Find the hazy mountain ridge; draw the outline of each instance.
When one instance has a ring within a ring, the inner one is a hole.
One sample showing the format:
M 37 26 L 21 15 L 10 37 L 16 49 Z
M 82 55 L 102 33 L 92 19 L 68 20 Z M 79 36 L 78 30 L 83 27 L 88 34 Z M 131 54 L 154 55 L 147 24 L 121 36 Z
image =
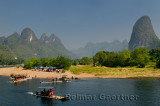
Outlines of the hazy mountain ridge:
M 4 45 L 4 46 L 9 48 L 14 55 L 15 56 L 22 58 L 26 58 L 26 59 L 34 57 L 41 58 L 47 58 L 61 56 L 65 56 L 70 58 L 74 58 L 76 57 L 80 58 L 85 56 L 86 57 L 91 57 L 95 55 L 98 51 L 121 51 L 125 49 L 133 50 L 134 48 L 139 47 L 145 47 L 148 49 L 157 48 L 155 47 L 160 47 L 160 40 L 156 35 L 152 26 L 151 19 L 147 16 L 143 16 L 139 19 L 138 19 L 133 27 L 133 29 L 129 43 L 125 40 L 121 42 L 122 41 L 115 40 L 111 42 L 106 42 L 108 41 L 97 43 L 88 43 L 85 47 L 77 49 L 78 50 L 72 50 L 72 52 L 68 51 L 63 44 L 59 38 L 53 34 L 49 35 L 48 37 L 45 33 L 38 39 L 35 34 L 30 28 L 24 28 L 20 35 L 16 32 L 11 35 L 7 37 L 0 37 L 0 45 Z M 0 48 L 0 49 L 4 49 L 5 48 Z
M 72 52 L 76 54 L 78 58 L 79 57 L 80 58 L 85 56 L 90 57 L 94 56 L 98 51 L 118 51 L 116 52 L 121 51 L 128 48 L 128 44 L 127 40 L 124 40 L 121 42 L 117 40 L 115 40 L 111 42 L 110 43 L 106 41 L 105 42 L 95 43 L 88 43 L 84 48 L 80 48 L 76 50 L 72 50 Z
M 11 59 L 15 59 L 16 57 L 12 50 L 9 48 L 7 47 L 9 46 L 0 45 L 0 58 L 3 59 L 1 58 Z
M 0 44 L 8 47 L 13 51 L 16 56 L 20 58 L 24 58 L 28 59 L 33 57 L 42 58 L 47 58 L 61 56 L 65 56 L 70 58 L 74 57 L 74 54 L 67 50 L 61 42 L 58 37 L 51 35 L 48 40 L 49 40 L 49 44 L 43 42 L 42 37 L 39 39 L 38 39 L 33 31 L 29 28 L 25 28 L 20 35 L 16 32 L 9 36 L 5 38 L 6 37 L 0 37 Z M 53 40 L 54 38 L 55 42 Z M 43 34 L 42 36 L 44 36 Z

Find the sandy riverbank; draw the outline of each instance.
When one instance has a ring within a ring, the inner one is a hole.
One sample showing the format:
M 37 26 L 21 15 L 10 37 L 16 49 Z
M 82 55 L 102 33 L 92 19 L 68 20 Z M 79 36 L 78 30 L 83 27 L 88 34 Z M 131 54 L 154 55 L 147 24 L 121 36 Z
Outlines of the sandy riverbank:
M 103 73 L 106 71 L 104 71 L 102 74 L 98 73 L 100 74 L 92 73 L 88 73 L 74 74 L 70 72 L 72 71 L 67 71 L 64 73 L 49 72 L 37 71 L 39 70 L 35 71 L 35 70 L 33 71 L 29 69 L 24 69 L 20 67 L 21 68 L 14 67 L 10 67 L 8 68 L 0 68 L 0 75 L 5 76 L 10 76 L 11 73 L 20 74 L 27 74 L 31 77 L 35 77 L 36 75 L 36 78 L 59 78 L 63 75 L 65 74 L 69 78 L 73 77 L 84 78 L 160 78 L 160 71 L 159 69 L 153 70 L 145 69 L 147 70 L 137 69 L 136 69 L 137 71 L 134 70 L 130 71 L 132 69 L 122 68 L 121 70 L 123 71 L 117 71 L 119 70 L 118 68 L 110 68 L 113 69 L 113 71 L 108 71 L 111 69 L 109 68 L 109 70 L 105 66 L 105 70 L 107 71 L 107 73 Z M 80 67 L 86 67 L 84 66 L 77 66 Z M 99 68 L 102 70 L 103 68 L 104 67 Z
M 11 76 L 9 75 L 13 73 L 16 74 L 27 74 L 31 77 L 44 78 L 59 78 L 63 75 L 65 75 L 63 74 L 67 75 L 68 78 L 71 78 L 73 75 L 73 77 L 84 78 L 94 78 L 95 76 L 91 74 L 84 74 L 86 73 L 78 75 L 73 74 L 69 71 L 67 71 L 64 73 L 49 72 L 38 71 L 37 69 L 37 71 L 33 70 L 33 71 L 29 69 L 24 69 L 20 67 L 21 68 L 14 67 L 10 67 L 8 68 L 0 68 L 0 75 L 5 76 Z

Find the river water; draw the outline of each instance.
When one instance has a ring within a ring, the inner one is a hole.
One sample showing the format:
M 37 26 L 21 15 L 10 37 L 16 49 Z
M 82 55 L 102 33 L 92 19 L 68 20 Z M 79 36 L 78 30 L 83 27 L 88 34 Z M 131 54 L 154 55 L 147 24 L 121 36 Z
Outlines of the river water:
M 71 80 L 71 82 L 60 83 L 48 84 L 42 84 L 39 82 L 45 79 L 35 79 L 29 80 L 19 83 L 13 83 L 9 82 L 9 78 L 7 77 L 0 76 L 0 106 L 23 106 L 49 106 L 47 105 L 54 106 L 72 106 L 70 105 L 79 106 L 132 106 L 156 106 L 160 105 L 160 79 L 97 79 L 99 78 L 93 79 L 89 79 Z M 32 93 L 35 93 L 38 88 L 43 86 L 48 87 L 54 87 L 53 90 L 54 90 L 54 94 L 62 96 L 68 96 L 70 100 L 66 101 L 64 101 L 49 99 L 33 96 Z

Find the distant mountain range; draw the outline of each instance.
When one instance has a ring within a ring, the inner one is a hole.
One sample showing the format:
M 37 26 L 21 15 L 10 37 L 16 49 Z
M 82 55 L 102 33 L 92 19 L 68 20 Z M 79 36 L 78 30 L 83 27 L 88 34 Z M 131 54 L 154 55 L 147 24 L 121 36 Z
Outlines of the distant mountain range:
M 80 48 L 76 50 L 72 50 L 72 52 L 76 54 L 78 58 L 79 57 L 80 58 L 85 56 L 90 57 L 94 56 L 98 51 L 118 51 L 116 52 L 121 51 L 125 49 L 128 49 L 128 44 L 127 40 L 125 40 L 121 42 L 117 40 L 115 40 L 111 42 L 110 43 L 106 41 L 105 42 L 95 43 L 88 43 L 84 48 Z
M 137 47 L 146 47 L 148 49 L 157 48 L 155 47 L 160 47 L 160 40 L 156 35 L 152 26 L 151 20 L 150 20 L 149 16 L 143 16 L 139 19 L 138 19 L 133 27 L 132 33 L 131 36 L 129 43 L 125 40 L 121 42 L 117 40 L 114 41 L 110 43 L 106 42 L 96 43 L 89 43 L 83 48 L 76 50 L 71 51 L 74 52 L 78 57 L 89 56 L 87 57 L 92 57 L 96 52 L 101 51 L 120 51 L 126 49 L 132 50 Z
M 139 47 L 145 47 L 148 49 L 157 48 L 155 47 L 160 47 L 160 40 L 156 35 L 152 26 L 151 19 L 147 16 L 142 16 L 141 18 L 137 20 L 133 28 L 131 36 L 129 43 L 125 40 L 121 42 L 117 40 L 110 42 L 104 41 L 106 42 L 94 43 L 88 43 L 85 47 L 77 49 L 78 50 L 72 50 L 72 52 L 68 51 L 64 46 L 59 38 L 53 34 L 52 35 L 48 37 L 45 33 L 38 39 L 35 34 L 30 28 L 26 28 L 19 34 L 16 32 L 11 35 L 7 37 L 0 37 L 0 56 L 3 55 L 10 58 L 15 58 L 15 57 L 28 59 L 33 57 L 42 58 L 47 58 L 60 56 L 64 56 L 70 58 L 74 58 L 79 57 L 77 58 L 86 57 L 91 57 L 95 55 L 98 51 L 121 51 L 125 49 L 133 50 L 134 48 Z
M 2 46 L 6 46 L 13 51 L 14 54 L 19 58 L 23 58 L 28 59 L 33 57 L 42 58 L 47 58 L 61 56 L 65 56 L 70 58 L 75 57 L 75 55 L 66 49 L 63 44 L 62 44 L 60 39 L 53 34 L 49 37 L 48 37 L 44 34 L 42 35 L 40 39 L 38 39 L 33 31 L 29 28 L 25 28 L 21 33 L 21 35 L 20 35 L 16 32 L 6 38 L 4 37 L 0 37 L 0 45 Z

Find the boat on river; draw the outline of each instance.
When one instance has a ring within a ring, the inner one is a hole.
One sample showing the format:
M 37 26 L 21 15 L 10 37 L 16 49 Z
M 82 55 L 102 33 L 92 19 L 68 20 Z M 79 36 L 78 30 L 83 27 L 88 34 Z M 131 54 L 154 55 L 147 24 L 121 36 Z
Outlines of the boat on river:
M 33 79 L 24 74 L 12 74 L 11 73 L 10 78 L 12 81 L 12 82 L 16 83 L 17 82 L 25 81 L 29 79 Z
M 40 83 L 53 83 L 62 82 L 64 81 L 40 81 Z
M 38 92 L 38 91 L 34 94 L 32 95 L 44 98 L 48 98 L 53 99 L 65 101 L 70 99 L 67 97 L 59 96 L 52 93 L 51 95 L 50 92 L 53 92 L 52 88 L 53 90 L 53 87 L 39 87 L 41 90 L 41 92 Z M 49 92 L 49 94 L 44 94 L 44 91 L 41 89 L 46 89 L 50 89 L 50 91 L 48 90 Z
M 58 79 L 57 78 L 53 79 L 48 79 L 48 81 L 40 81 L 40 83 L 51 83 L 64 82 L 71 82 L 69 78 L 65 77 L 68 75 L 62 75 L 62 77 Z
M 61 81 L 65 81 L 63 82 L 67 81 L 70 81 L 70 79 L 66 77 L 68 76 L 66 75 L 62 75 L 62 77 L 58 79 Z
M 43 96 L 40 94 L 41 95 L 33 94 L 34 96 L 38 96 L 44 98 L 49 98 L 59 100 L 66 101 L 64 100 L 69 100 L 68 97 L 64 97 L 56 95 L 47 96 Z
M 59 80 L 55 81 L 40 81 L 40 83 L 57 83 L 68 82 L 72 82 L 69 80 L 65 81 Z

